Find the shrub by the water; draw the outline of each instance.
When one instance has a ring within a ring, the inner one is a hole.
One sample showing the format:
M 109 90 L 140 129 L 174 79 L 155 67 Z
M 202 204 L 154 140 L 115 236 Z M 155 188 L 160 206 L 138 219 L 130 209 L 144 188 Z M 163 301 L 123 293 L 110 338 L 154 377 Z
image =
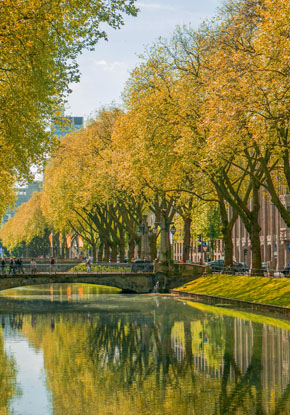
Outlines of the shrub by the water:
M 106 265 L 92 264 L 91 267 L 91 272 L 116 272 L 121 273 L 130 272 L 132 268 L 128 267 L 112 266 Z M 84 264 L 79 264 L 70 269 L 70 272 L 87 272 L 87 266 Z

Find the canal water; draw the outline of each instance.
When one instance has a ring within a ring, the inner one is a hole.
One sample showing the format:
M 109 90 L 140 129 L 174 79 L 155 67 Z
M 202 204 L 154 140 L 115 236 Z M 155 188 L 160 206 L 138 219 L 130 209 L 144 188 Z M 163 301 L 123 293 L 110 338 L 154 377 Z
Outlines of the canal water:
M 164 296 L 148 296 L 118 295 L 116 290 L 76 284 L 72 285 L 39 286 L 9 290 L 0 294 L 0 414 L 7 415 L 144 415 L 232 415 L 273 415 L 290 414 L 290 322 L 258 314 L 175 299 Z

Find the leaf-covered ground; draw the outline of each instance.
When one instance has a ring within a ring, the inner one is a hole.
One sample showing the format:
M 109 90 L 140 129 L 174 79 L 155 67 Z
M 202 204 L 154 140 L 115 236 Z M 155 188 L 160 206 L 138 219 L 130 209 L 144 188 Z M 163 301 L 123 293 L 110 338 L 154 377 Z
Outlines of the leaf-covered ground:
M 290 280 L 265 277 L 234 276 L 218 274 L 204 277 L 193 281 L 178 289 L 191 292 L 243 300 L 247 301 L 284 306 L 290 306 Z

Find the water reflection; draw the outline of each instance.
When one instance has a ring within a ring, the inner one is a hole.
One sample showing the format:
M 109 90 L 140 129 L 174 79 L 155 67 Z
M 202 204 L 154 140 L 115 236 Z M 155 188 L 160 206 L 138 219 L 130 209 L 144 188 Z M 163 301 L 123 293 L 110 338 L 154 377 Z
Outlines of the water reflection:
M 9 414 L 9 408 L 11 401 L 13 397 L 20 394 L 20 392 L 16 385 L 16 371 L 15 362 L 13 358 L 7 354 L 4 348 L 4 344 L 2 330 L 5 329 L 5 324 L 2 319 L 2 327 L 0 330 L 0 414 L 3 415 Z
M 43 353 L 47 387 L 52 397 L 53 412 L 46 412 L 53 415 L 132 414 L 153 414 L 244 415 L 248 414 L 267 415 L 290 414 L 290 350 L 289 345 L 290 323 L 274 319 L 269 320 L 270 324 L 263 323 L 264 317 L 206 306 L 182 303 L 168 298 L 140 296 L 100 296 L 94 300 L 102 304 L 103 311 L 93 312 L 82 311 L 61 313 L 16 313 L 4 316 L 2 320 L 11 332 L 21 333 L 36 351 Z M 84 286 L 82 296 L 86 295 Z M 6 340 L 10 337 L 7 330 Z
M 21 287 L 5 290 L 0 292 L 0 297 L 17 299 L 22 300 L 33 299 L 33 301 L 40 299 L 43 301 L 48 300 L 51 302 L 66 302 L 70 301 L 95 300 L 95 295 L 106 294 L 116 294 L 121 292 L 121 290 L 117 288 L 104 286 L 100 286 L 92 284 L 87 284 L 76 283 L 72 284 L 58 284 L 42 285 Z

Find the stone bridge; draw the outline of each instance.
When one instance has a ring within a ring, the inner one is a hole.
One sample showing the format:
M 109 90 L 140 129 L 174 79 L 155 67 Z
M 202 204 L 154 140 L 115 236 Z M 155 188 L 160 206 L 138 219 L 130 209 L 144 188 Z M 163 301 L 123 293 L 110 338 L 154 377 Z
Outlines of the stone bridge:
M 109 286 L 118 288 L 127 293 L 148 293 L 153 292 L 155 286 L 158 281 L 159 292 L 169 292 L 170 289 L 176 288 L 192 280 L 198 276 L 191 275 L 186 275 L 166 276 L 162 273 L 135 273 L 131 272 L 117 273 L 112 272 L 94 273 L 73 273 L 68 272 L 64 273 L 44 273 L 17 275 L 0 275 L 0 291 L 23 286 L 30 286 L 43 284 L 64 283 L 84 283 Z

